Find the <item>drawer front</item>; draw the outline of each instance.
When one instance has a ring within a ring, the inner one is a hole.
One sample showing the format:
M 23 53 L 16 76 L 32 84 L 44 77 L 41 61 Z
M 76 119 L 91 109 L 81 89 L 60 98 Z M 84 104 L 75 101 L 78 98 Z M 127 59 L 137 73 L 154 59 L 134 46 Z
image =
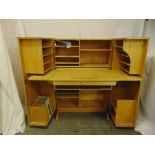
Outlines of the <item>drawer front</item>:
M 115 86 L 116 84 L 116 82 L 94 82 L 82 81 L 80 82 L 53 82 L 53 85 L 88 85 L 101 86 Z
M 47 108 L 45 107 L 29 107 L 29 111 L 30 123 L 29 121 L 30 125 L 35 126 L 47 126 L 48 124 L 49 119 L 50 119 Z

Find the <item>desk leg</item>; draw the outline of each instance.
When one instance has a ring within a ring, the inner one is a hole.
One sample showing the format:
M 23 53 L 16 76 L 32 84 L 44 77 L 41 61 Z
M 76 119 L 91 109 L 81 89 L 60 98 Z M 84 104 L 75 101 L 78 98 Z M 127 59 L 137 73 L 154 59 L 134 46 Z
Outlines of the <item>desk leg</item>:
M 109 101 L 110 91 L 107 91 L 106 94 L 107 97 L 106 98 L 105 110 L 106 118 L 108 121 L 110 119 L 109 114 Z
M 58 120 L 59 116 L 59 111 L 57 110 L 56 116 L 56 120 Z

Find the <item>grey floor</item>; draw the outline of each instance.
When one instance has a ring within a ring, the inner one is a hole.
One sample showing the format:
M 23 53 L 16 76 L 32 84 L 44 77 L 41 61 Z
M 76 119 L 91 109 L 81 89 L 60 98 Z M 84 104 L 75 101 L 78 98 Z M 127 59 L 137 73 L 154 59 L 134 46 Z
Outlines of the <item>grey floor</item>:
M 60 113 L 59 118 L 59 120 L 56 120 L 55 117 L 51 120 L 48 127 L 47 128 L 35 127 L 31 127 L 27 125 L 27 126 L 23 134 L 26 135 L 137 135 L 141 134 L 137 132 L 130 128 L 116 128 L 111 120 L 107 120 L 104 114 L 102 113 Z

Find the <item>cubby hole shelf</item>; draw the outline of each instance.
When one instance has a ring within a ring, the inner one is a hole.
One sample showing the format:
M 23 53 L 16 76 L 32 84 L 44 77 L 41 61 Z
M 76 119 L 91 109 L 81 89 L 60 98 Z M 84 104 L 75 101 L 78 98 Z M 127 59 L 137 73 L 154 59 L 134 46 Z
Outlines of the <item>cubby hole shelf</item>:
M 48 67 L 50 68 L 45 68 L 45 72 L 47 72 L 53 69 L 51 68 L 53 67 Z
M 80 51 L 108 51 L 106 52 L 111 51 L 112 51 L 112 49 L 80 49 Z
M 61 56 L 57 57 L 56 56 L 55 63 L 57 67 L 62 66 L 71 66 L 78 65 L 79 67 L 79 57 L 59 57 Z
M 124 49 L 117 49 L 117 50 L 119 57 L 120 61 L 119 59 L 120 65 L 120 69 L 125 72 L 129 74 L 130 70 L 130 66 L 131 64 L 129 55 L 124 51 L 122 50 Z
M 49 48 L 53 47 L 53 40 L 47 39 L 43 39 L 42 42 L 42 48 L 44 49 L 45 48 Z
M 70 99 L 63 99 L 65 100 L 61 100 L 57 101 L 57 107 L 58 111 L 63 112 L 102 112 L 104 111 L 104 107 L 102 102 L 100 101 L 89 101 L 91 100 L 85 101 L 80 101 L 75 99 L 71 100 L 72 99 L 68 100 Z
M 77 55 L 55 55 L 55 58 L 79 58 L 79 56 Z
M 60 110 L 66 110 L 66 109 L 70 110 L 68 109 L 73 110 L 73 108 L 78 108 L 79 106 L 79 101 L 75 99 L 74 100 L 68 99 L 60 99 L 62 100 L 57 100 L 57 109 Z
M 123 40 L 115 40 L 115 47 L 122 48 L 123 48 Z
M 80 100 L 79 103 L 79 107 L 82 108 L 93 108 L 91 109 L 95 108 L 94 109 L 96 108 L 103 109 L 104 107 L 103 101 L 101 100 L 93 100 L 95 101 L 91 100 Z
M 65 46 L 61 45 L 56 45 L 53 47 L 60 48 L 67 48 Z M 79 48 L 79 46 L 72 45 L 70 48 Z
M 120 64 L 121 63 L 125 65 L 130 66 L 130 63 L 128 63 L 122 60 L 120 60 Z
M 85 50 L 89 49 L 87 50 L 107 50 L 108 48 L 108 50 L 112 49 L 112 40 L 80 40 L 80 48 Z
M 45 45 L 47 46 L 42 46 L 43 50 L 45 48 L 50 48 L 54 46 L 50 45 Z
M 71 47 L 70 48 L 74 47 L 77 48 L 79 47 L 79 40 L 64 40 L 60 39 L 62 40 L 56 40 L 54 46 L 59 48 L 60 46 L 60 48 L 63 47 L 65 48 L 65 45 L 62 44 L 63 41 L 66 41 L 71 43 Z
M 44 64 L 45 65 L 53 62 L 51 61 L 53 60 L 47 60 L 49 61 L 45 61 Z
M 65 62 L 55 62 L 56 66 L 58 64 L 62 65 L 62 64 L 66 65 L 64 64 L 74 64 L 72 65 L 76 64 L 79 64 L 79 62 L 67 62 L 63 61 Z
M 123 46 L 121 46 L 115 45 L 116 48 L 123 48 Z
M 79 64 L 56 64 L 55 67 L 58 68 L 75 68 L 79 67 Z
M 121 70 L 127 73 L 129 73 L 129 69 L 127 69 L 123 67 L 121 67 Z
M 80 64 L 80 67 L 85 67 L 85 68 L 89 67 L 94 68 L 110 68 L 112 66 L 109 64 Z
M 119 53 L 120 56 L 125 57 L 130 57 L 128 55 L 123 53 Z
M 66 90 L 68 91 L 60 90 L 56 90 L 56 98 L 59 99 L 76 99 L 77 98 L 78 100 L 79 96 L 79 91 L 77 90 Z
M 79 98 L 79 95 L 77 94 L 68 94 L 70 95 L 66 94 L 59 94 L 55 96 L 57 97 L 55 98 L 60 99 L 72 99 Z
M 44 57 L 54 54 L 51 52 L 49 53 L 43 54 L 43 58 Z

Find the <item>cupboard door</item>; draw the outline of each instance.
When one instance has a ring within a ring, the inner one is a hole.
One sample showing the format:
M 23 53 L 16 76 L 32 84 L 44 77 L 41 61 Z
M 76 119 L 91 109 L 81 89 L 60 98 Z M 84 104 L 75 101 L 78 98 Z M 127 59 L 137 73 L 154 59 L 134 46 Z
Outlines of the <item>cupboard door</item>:
M 116 125 L 120 126 L 133 127 L 134 125 L 135 112 L 136 106 L 136 100 L 119 100 L 117 101 L 116 114 L 115 121 Z
M 25 73 L 34 74 L 42 74 L 44 73 L 43 62 L 42 47 L 42 43 L 41 39 L 26 39 L 21 41 L 21 46 L 23 62 Z
M 125 51 L 128 55 L 130 59 L 129 70 L 129 74 L 142 74 L 144 66 L 145 59 L 147 51 L 148 41 L 149 40 L 135 39 L 130 40 L 132 39 L 127 39 L 125 40 L 124 41 L 123 47 L 123 51 Z

